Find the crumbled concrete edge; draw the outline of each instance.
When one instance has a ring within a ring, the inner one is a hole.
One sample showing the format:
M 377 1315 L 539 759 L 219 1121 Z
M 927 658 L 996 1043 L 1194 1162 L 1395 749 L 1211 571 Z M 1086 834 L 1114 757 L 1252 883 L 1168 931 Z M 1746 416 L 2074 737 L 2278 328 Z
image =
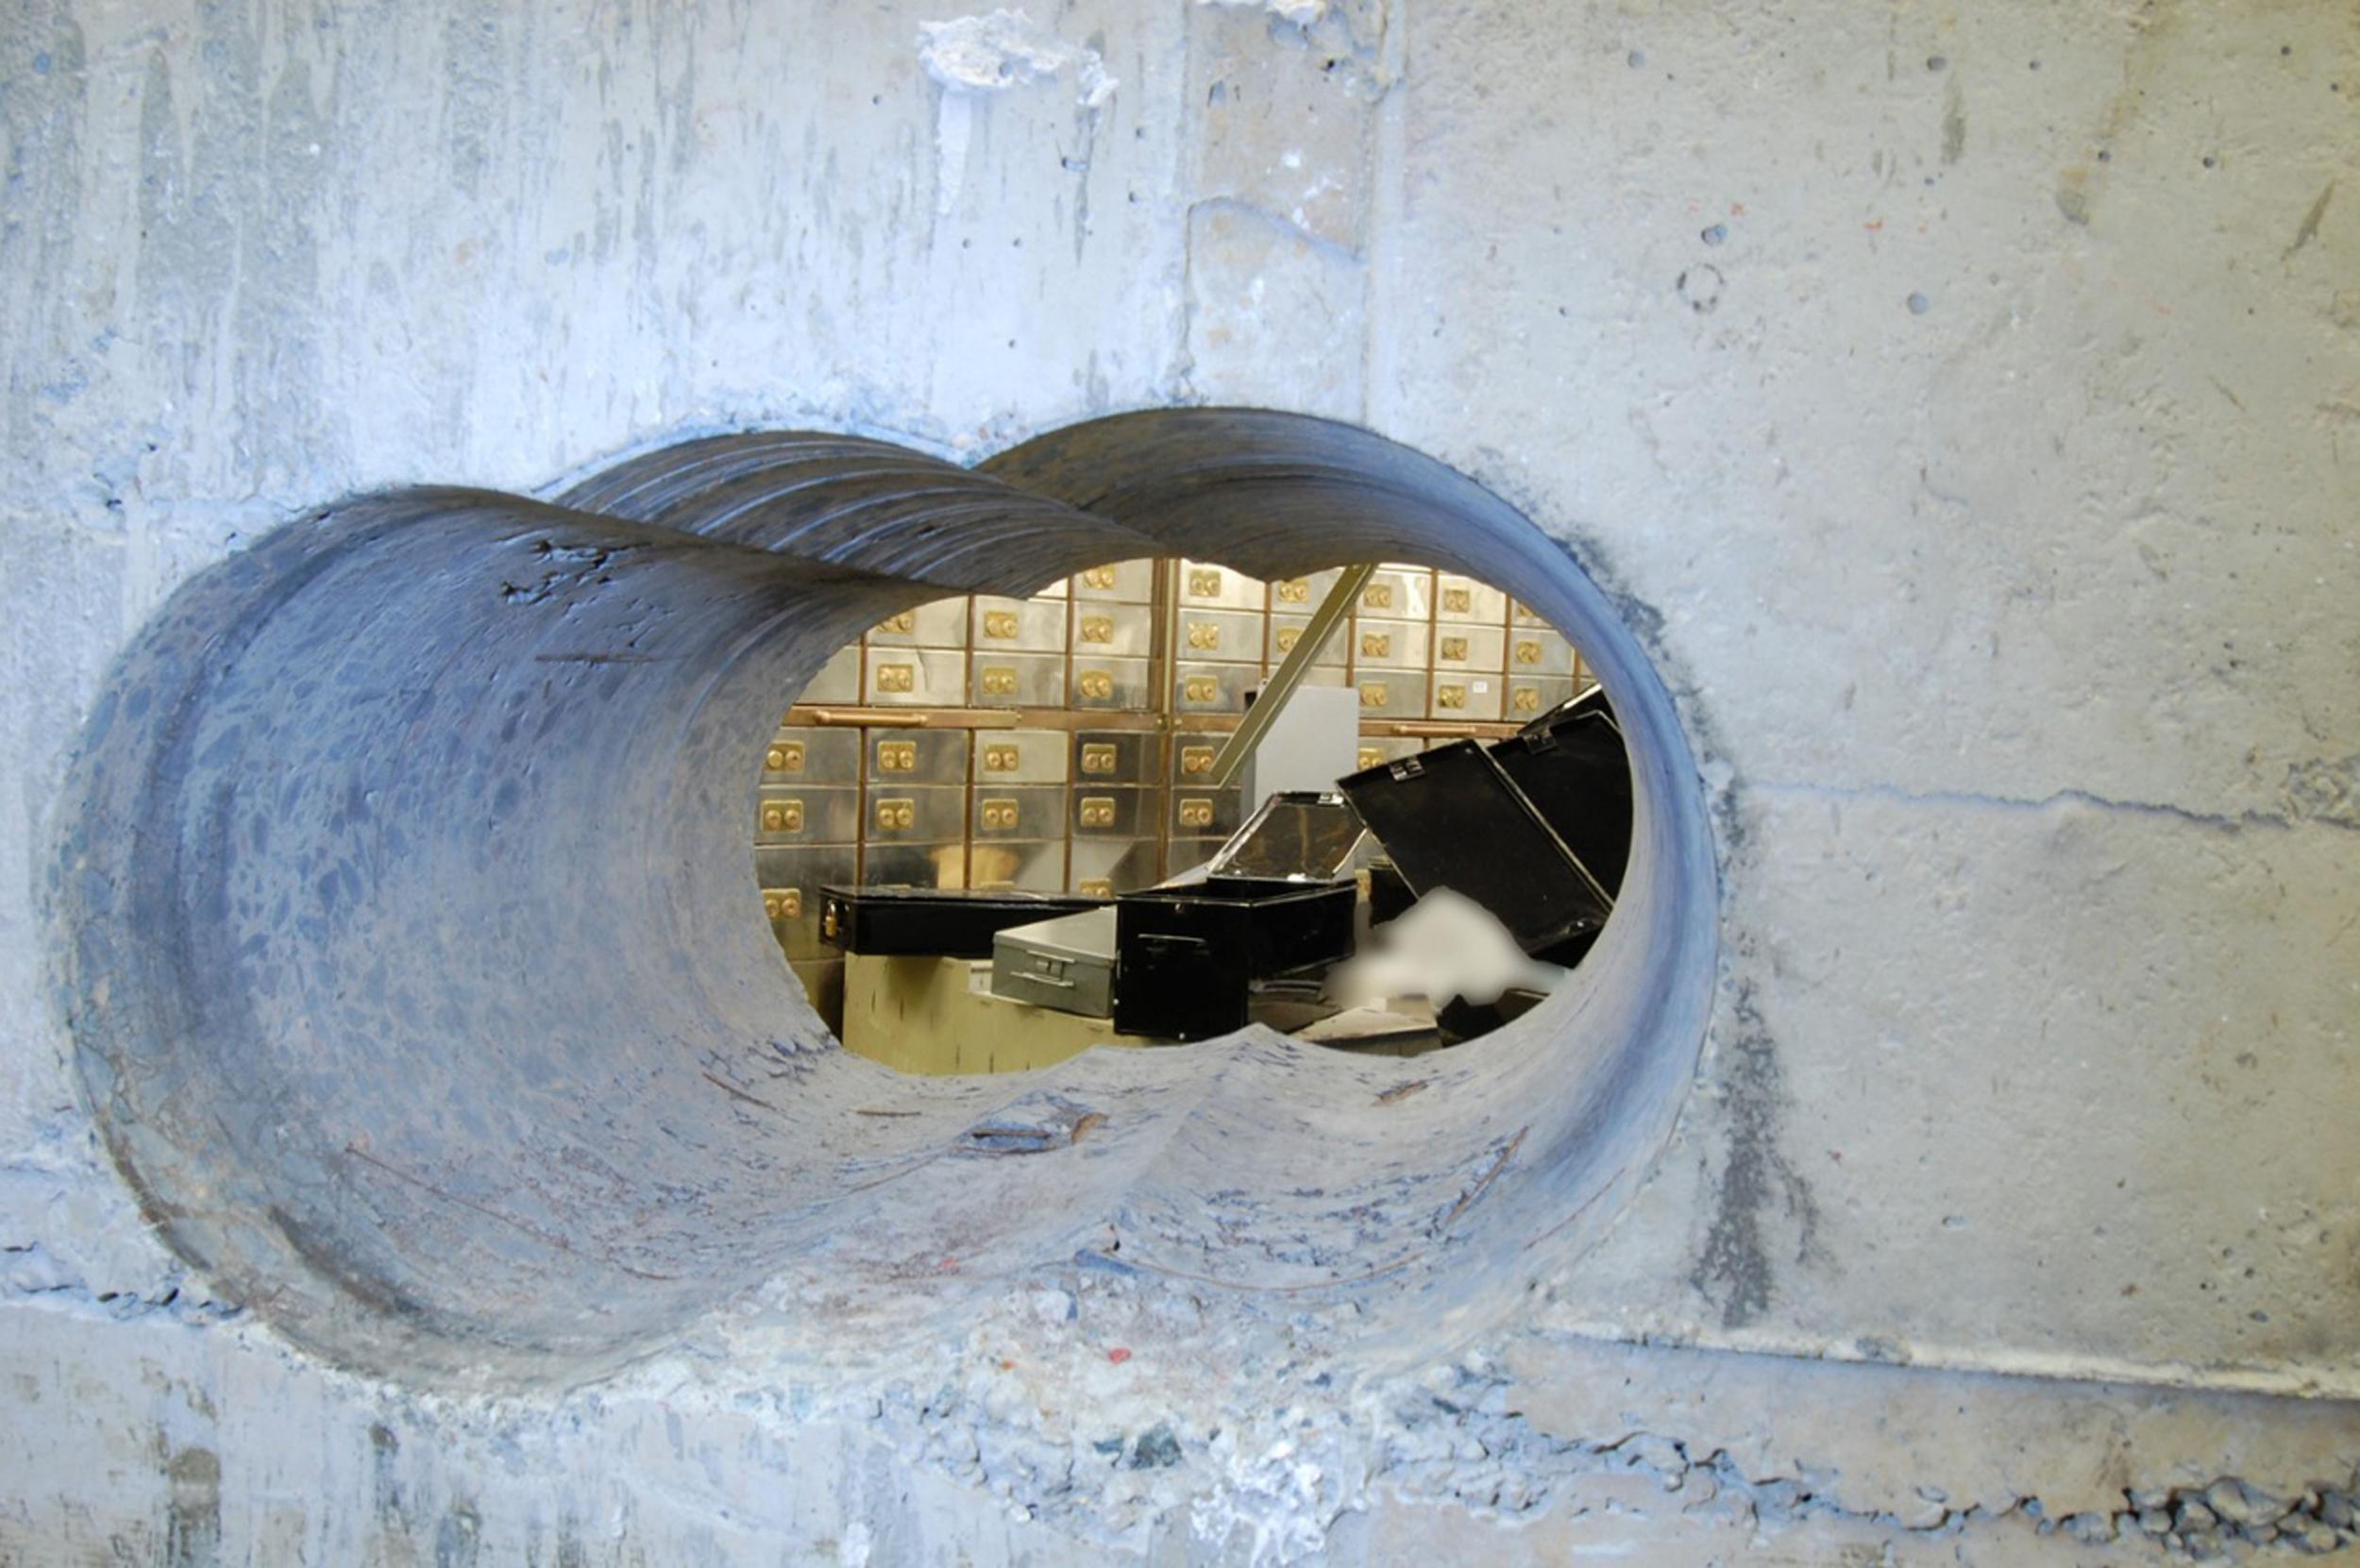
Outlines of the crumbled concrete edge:
M 1106 71 L 1099 50 L 1068 42 L 1031 19 L 1023 9 L 1000 9 L 920 25 L 919 60 L 929 77 L 947 90 L 996 93 L 1054 77 L 1070 69 L 1075 76 L 1078 105 L 1088 110 L 1104 106 L 1120 85 Z
M 1197 4 L 1233 9 L 1261 9 L 1276 19 L 1299 27 L 1309 28 L 1327 17 L 1330 9 L 1329 0 L 1197 0 Z
M 221 1297 L 164 1247 L 121 1186 L 94 1169 L 39 1169 L 0 1166 L 0 1300 L 31 1299 L 51 1308 L 118 1320 L 154 1312 L 189 1324 L 220 1323 L 238 1318 L 244 1308 Z
M 1274 1307 L 1218 1337 L 1201 1333 L 1207 1306 L 1190 1290 L 1136 1274 L 1070 1268 L 1013 1281 L 961 1341 L 905 1343 L 886 1333 L 852 1334 L 839 1312 L 720 1314 L 674 1351 L 596 1385 L 563 1392 L 424 1393 L 327 1368 L 260 1322 L 189 1290 L 109 1298 L 69 1279 L 44 1290 L 12 1288 L 0 1310 L 115 1319 L 110 1333 L 163 1330 L 166 1340 L 127 1340 L 109 1361 L 161 1357 L 204 1402 L 257 1374 L 323 1389 L 356 1443 L 391 1425 L 424 1464 L 413 1512 L 463 1495 L 484 1453 L 511 1453 L 522 1433 L 570 1434 L 563 1442 L 528 1444 L 535 1467 L 565 1465 L 567 1442 L 609 1444 L 649 1424 L 682 1423 L 698 1442 L 740 1450 L 750 1427 L 782 1442 L 813 1424 L 856 1432 L 905 1468 L 990 1498 L 1008 1517 L 1116 1560 L 1144 1557 L 1180 1533 L 1227 1560 L 1289 1564 L 1350 1554 L 1352 1523 L 1395 1501 L 1514 1524 L 1609 1510 L 1766 1540 L 1835 1523 L 1927 1542 L 2106 1543 L 2197 1561 L 2251 1550 L 2318 1554 L 2360 1544 L 2360 1476 L 2345 1446 L 2313 1444 L 2325 1475 L 2187 1475 L 2200 1458 L 2146 1445 L 2127 1462 L 2128 1484 L 2109 1493 L 2082 1477 L 1996 1487 L 1974 1465 L 1901 1458 L 1880 1477 L 1846 1475 L 1844 1450 L 1799 1409 L 1778 1443 L 1744 1446 L 1719 1428 L 1743 1416 L 1699 1409 L 1693 1420 L 1615 1420 L 1597 1406 L 1549 1410 L 1551 1388 L 1583 1374 L 1524 1334 L 1406 1374 L 1340 1376 L 1354 1332 L 1349 1315 Z M 1686 1388 L 1697 1373 L 1688 1353 L 1612 1346 L 1656 1381 Z M 1813 1375 L 1932 1379 L 1968 1389 L 1970 1374 L 1829 1367 Z M 1968 1423 L 2001 1443 L 2024 1409 L 1980 1406 Z M 2094 1443 L 2071 1409 L 2061 1409 L 2048 1442 Z M 2020 1380 L 2015 1400 L 2105 1399 Z M 847 1364 L 847 1338 L 881 1347 L 868 1362 Z M 8 1250 L 13 1266 L 41 1267 L 37 1243 Z M 2256 1461 L 2298 1473 L 2309 1464 L 2281 1456 Z M 1778 1359 L 1720 1353 L 1723 1366 Z
M 2196 1560 L 2215 1557 L 2232 1547 L 2274 1547 L 2321 1555 L 2360 1543 L 2360 1466 L 2336 1478 L 2276 1492 L 2234 1475 L 2196 1484 L 2122 1489 L 2120 1508 L 2062 1514 L 2037 1492 L 1954 1508 L 1942 1488 L 1930 1482 L 1915 1489 L 1921 1506 L 1905 1511 L 1847 1507 L 1831 1486 L 1832 1475 L 1802 1467 L 1796 1475 L 1755 1474 L 1721 1446 L 1651 1431 L 1616 1432 L 1593 1439 L 1553 1437 L 1536 1430 L 1514 1407 L 1515 1384 L 1463 1363 L 1412 1394 L 1395 1394 L 1385 1412 L 1378 1471 L 1389 1488 L 1408 1498 L 1453 1503 L 1479 1516 L 1522 1517 L 1544 1510 L 1599 1477 L 1640 1476 L 1666 1494 L 1667 1508 L 1711 1522 L 1772 1533 L 1816 1520 L 1843 1520 L 1922 1535 L 1958 1536 L 2013 1525 L 2041 1537 L 2059 1535 L 2084 1544 L 2146 1543 Z

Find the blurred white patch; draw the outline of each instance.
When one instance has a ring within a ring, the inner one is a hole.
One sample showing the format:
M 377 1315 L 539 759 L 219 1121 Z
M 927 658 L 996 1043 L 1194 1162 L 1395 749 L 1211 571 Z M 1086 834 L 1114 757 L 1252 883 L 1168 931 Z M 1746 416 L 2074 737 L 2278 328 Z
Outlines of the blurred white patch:
M 1329 996 L 1349 1006 L 1366 1005 L 1389 997 L 1424 996 L 1440 1005 L 1458 996 L 1477 1006 L 1492 1003 L 1509 987 L 1548 991 L 1568 973 L 1565 969 L 1531 959 L 1494 915 L 1474 901 L 1444 887 L 1422 896 L 1408 910 L 1372 935 L 1376 947 L 1331 971 L 1328 982 Z

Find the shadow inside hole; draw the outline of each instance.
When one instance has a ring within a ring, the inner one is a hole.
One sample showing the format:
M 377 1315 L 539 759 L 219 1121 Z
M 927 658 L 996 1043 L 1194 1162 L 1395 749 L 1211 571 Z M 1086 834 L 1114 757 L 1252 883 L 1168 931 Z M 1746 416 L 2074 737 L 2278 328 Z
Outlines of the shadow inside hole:
M 620 464 L 549 504 L 476 491 L 418 490 L 361 498 L 275 534 L 181 587 L 121 656 L 84 730 L 46 887 L 59 1006 L 98 1128 L 160 1235 L 221 1293 L 345 1365 L 426 1383 L 575 1382 L 662 1347 L 725 1302 L 905 1335 L 960 1334 L 1009 1281 L 1086 1262 L 1204 1301 L 1203 1334 L 1266 1302 L 1355 1313 L 1357 1357 L 1415 1359 L 1505 1311 L 1593 1240 L 1666 1136 L 1700 1042 L 1713 964 L 1713 866 L 1693 762 L 1665 692 L 1616 611 L 1559 544 L 1463 475 L 1360 430 L 1261 411 L 1191 410 L 1119 416 L 1039 437 L 970 473 L 879 442 L 790 432 L 683 444 Z M 747 907 L 748 746 L 838 649 L 893 613 L 942 593 L 1024 597 L 1091 564 L 1161 554 L 1222 562 L 1267 582 L 1352 560 L 1423 560 L 1515 591 L 1579 647 L 1612 700 L 1631 750 L 1633 849 L 1615 917 L 1569 985 L 1513 1024 L 1430 1060 L 1357 1060 L 1256 1030 L 1171 1052 L 1091 1052 L 1035 1074 L 918 1079 L 838 1051 Z

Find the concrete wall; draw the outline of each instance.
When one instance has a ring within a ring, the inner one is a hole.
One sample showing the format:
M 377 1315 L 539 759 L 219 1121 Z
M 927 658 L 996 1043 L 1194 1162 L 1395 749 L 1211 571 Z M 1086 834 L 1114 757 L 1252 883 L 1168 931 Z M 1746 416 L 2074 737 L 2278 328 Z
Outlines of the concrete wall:
M 909 5 L 145 6 L 34 0 L 0 21 L 0 584 L 9 648 L 0 746 L 11 784 L 0 871 L 0 1350 L 12 1375 L 0 1545 L 20 1558 L 244 1560 L 1057 1560 L 1556 1556 L 1612 1544 L 1680 1560 L 1757 1539 L 1810 1560 L 1853 1546 L 2011 1561 L 2116 1531 L 2335 1542 L 2360 1451 L 2359 1070 L 2360 550 L 2360 23 L 2344 4 L 1728 8 L 1112 0 L 962 22 Z M 1269 404 L 1355 420 L 1446 459 L 1522 506 L 1619 593 L 1679 700 L 1719 803 L 1726 970 L 1712 1040 L 1674 1143 L 1605 1245 L 1535 1298 L 1513 1332 L 1409 1382 L 1354 1380 L 1275 1324 L 1219 1365 L 1157 1357 L 1158 1328 L 1204 1304 L 1098 1277 L 1022 1278 L 964 1343 L 899 1344 L 888 1324 L 736 1336 L 720 1321 L 607 1389 L 465 1403 L 351 1381 L 279 1346 L 263 1303 L 220 1301 L 148 1237 L 94 1145 L 49 1001 L 35 887 L 66 757 L 115 649 L 178 582 L 272 525 L 349 491 L 427 479 L 529 489 L 682 430 L 799 422 L 883 430 L 966 458 L 1107 409 L 1195 400 Z

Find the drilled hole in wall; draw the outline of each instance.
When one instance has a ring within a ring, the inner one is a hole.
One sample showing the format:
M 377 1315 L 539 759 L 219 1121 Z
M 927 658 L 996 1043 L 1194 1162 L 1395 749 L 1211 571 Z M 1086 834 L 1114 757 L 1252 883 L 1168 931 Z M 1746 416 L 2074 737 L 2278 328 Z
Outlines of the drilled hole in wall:
M 1714 870 L 1694 765 L 1668 699 L 1627 625 L 1564 548 L 1495 497 L 1435 461 L 1346 426 L 1252 411 L 1196 410 L 1121 415 L 1037 438 L 970 473 L 878 441 L 790 434 L 689 443 L 620 464 L 548 503 L 472 491 L 415 491 L 361 499 L 289 527 L 182 587 L 125 653 L 89 719 L 49 883 L 62 1005 L 98 1126 L 162 1236 L 225 1292 L 338 1361 L 415 1380 L 578 1380 L 673 1341 L 700 1316 L 792 1275 L 889 1311 L 905 1333 L 961 1333 L 980 1290 L 1077 1258 L 1186 1286 L 1217 1324 L 1226 1302 L 1344 1300 L 1361 1311 L 1365 1355 L 1403 1354 L 1495 1316 L 1594 1239 L 1661 1143 L 1696 1055 L 1714 962 Z M 750 741 L 842 646 L 898 611 L 944 593 L 1026 596 L 1087 565 L 1161 553 L 1219 562 L 1269 581 L 1351 560 L 1417 560 L 1508 587 L 1579 645 L 1611 699 L 1630 747 L 1634 840 L 1616 917 L 1570 986 L 1514 1024 L 1433 1061 L 1359 1061 L 1253 1033 L 1173 1052 L 1096 1052 L 1020 1078 L 904 1077 L 838 1050 L 783 965 L 745 875 Z

